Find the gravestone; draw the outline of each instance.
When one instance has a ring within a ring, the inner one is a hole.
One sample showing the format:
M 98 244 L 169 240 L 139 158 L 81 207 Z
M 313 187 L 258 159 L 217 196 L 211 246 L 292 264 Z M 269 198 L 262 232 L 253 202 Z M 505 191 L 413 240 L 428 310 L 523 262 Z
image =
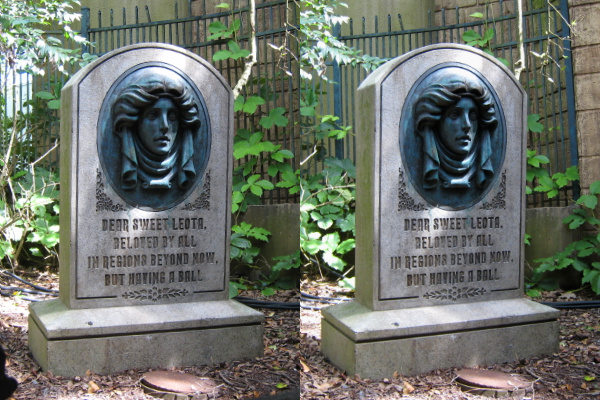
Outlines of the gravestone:
M 42 368 L 57 375 L 72 376 L 92 372 L 106 374 L 130 368 L 167 367 L 222 362 L 261 356 L 263 351 L 263 314 L 228 298 L 233 116 L 233 96 L 228 84 L 212 66 L 198 56 L 175 46 L 147 43 L 122 48 L 107 54 L 84 68 L 71 78 L 62 91 L 61 102 L 60 297 L 55 300 L 31 304 L 29 321 L 29 347 Z
M 357 102 L 357 186 L 356 301 L 322 310 L 322 352 L 337 366 L 363 378 L 391 377 L 395 372 L 406 375 L 422 373 L 433 369 L 510 361 L 558 351 L 558 311 L 523 298 L 526 122 L 527 98 L 523 89 L 510 71 L 495 59 L 474 48 L 462 45 L 440 44 L 419 49 L 390 61 L 373 72 L 359 87 Z

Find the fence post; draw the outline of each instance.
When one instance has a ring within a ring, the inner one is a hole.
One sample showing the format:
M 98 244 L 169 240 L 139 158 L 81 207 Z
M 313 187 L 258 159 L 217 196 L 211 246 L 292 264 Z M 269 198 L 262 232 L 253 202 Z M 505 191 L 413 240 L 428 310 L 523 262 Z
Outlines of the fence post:
M 80 31 L 81 36 L 85 38 L 89 43 L 90 39 L 89 37 L 90 21 L 90 9 L 87 7 L 82 7 L 81 12 L 81 33 Z M 86 44 L 82 44 L 82 54 L 89 53 L 89 46 Z
M 342 99 L 341 76 L 341 68 L 337 61 L 333 60 L 333 77 L 334 83 L 333 87 L 334 101 L 334 115 L 339 118 L 337 125 L 342 122 Z M 335 157 L 338 159 L 344 159 L 344 139 L 336 139 L 335 144 Z M 333 28 L 333 37 L 339 39 L 341 35 L 341 26 L 338 22 Z
M 577 134 L 577 127 L 573 71 L 571 37 L 570 22 L 568 6 L 568 0 L 561 0 L 560 5 L 560 13 L 563 20 L 561 24 L 562 37 L 567 39 L 562 41 L 564 42 L 565 66 L 566 87 L 567 95 L 568 123 L 569 145 L 571 165 L 575 166 L 579 166 L 579 158 Z M 580 189 L 579 182 L 573 182 L 573 195 L 574 199 L 578 199 L 580 195 Z

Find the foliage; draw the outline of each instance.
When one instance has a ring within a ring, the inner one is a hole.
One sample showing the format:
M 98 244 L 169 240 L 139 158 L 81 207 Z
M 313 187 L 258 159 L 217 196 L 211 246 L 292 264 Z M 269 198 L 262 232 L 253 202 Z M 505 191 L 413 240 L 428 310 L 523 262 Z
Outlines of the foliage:
M 59 29 L 65 38 L 79 44 L 85 43 L 85 39 L 72 30 L 71 24 L 79 19 L 80 14 L 73 12 L 73 7 L 81 5 L 78 0 L 3 0 L 0 4 L 0 61 L 7 61 L 11 69 L 43 75 L 44 73 L 43 65 L 49 63 L 64 72 L 64 66 L 80 60 L 78 53 L 79 49 L 68 49 L 59 38 L 46 34 L 45 29 Z
M 306 272 L 310 274 L 318 272 L 323 276 L 323 269 L 339 278 L 344 286 L 354 288 L 353 278 L 349 277 L 349 273 L 353 270 L 353 257 L 348 257 L 355 248 L 355 167 L 349 159 L 340 160 L 335 158 L 329 158 L 324 161 L 326 166 L 321 173 L 309 176 L 302 180 L 300 244 L 302 255 L 306 263 Z M 311 266 L 319 270 L 311 271 Z M 348 265 L 350 259 L 352 263 Z
M 372 70 L 385 61 L 379 58 L 366 55 L 355 49 L 347 46 L 336 38 L 333 33 L 334 26 L 348 22 L 348 17 L 336 14 L 336 7 L 348 7 L 345 3 L 334 0 L 301 0 L 300 35 L 298 39 L 301 50 L 300 54 L 301 70 L 301 78 L 311 80 L 313 71 L 320 77 L 325 79 L 326 65 L 327 61 L 333 60 L 339 64 L 361 65 L 368 71 Z
M 596 209 L 600 192 L 600 180 L 590 184 L 589 193 L 581 196 L 574 202 L 578 207 L 573 210 L 571 214 L 563 219 L 563 223 L 567 224 L 570 229 L 576 229 L 583 228 L 584 237 L 571 243 L 563 250 L 550 257 L 534 260 L 540 263 L 533 276 L 533 283 L 541 282 L 543 272 L 561 270 L 569 266 L 582 273 L 582 284 L 589 284 L 596 294 L 600 294 L 600 264 L 599 260 L 600 252 L 600 220 L 596 215 Z M 566 173 L 557 173 L 551 176 L 545 176 L 534 190 L 540 192 L 546 193 L 549 198 L 557 195 L 559 189 L 568 185 L 579 179 L 578 167 L 574 166 L 567 169 Z
M 483 35 L 482 35 L 474 30 L 469 30 L 464 32 L 462 36 L 463 40 L 467 45 L 480 48 L 483 51 L 491 56 L 496 58 L 506 66 L 510 67 L 508 60 L 500 57 L 496 57 L 492 50 L 494 50 L 492 42 L 495 35 L 495 29 L 491 27 L 487 27 L 487 22 L 484 26 L 484 31 Z M 471 17 L 480 19 L 484 18 L 482 13 L 474 13 L 469 16 Z
M 26 260 L 28 265 L 56 265 L 58 261 L 57 248 L 59 240 L 59 233 L 58 179 L 54 174 L 41 168 L 32 168 L 28 170 L 19 172 L 10 178 L 10 190 L 5 191 L 0 201 L 0 258 L 6 259 L 14 265 L 23 264 Z
M 281 271 L 300 267 L 296 264 L 284 257 L 275 259 L 275 265 L 270 268 L 269 272 L 263 272 L 259 266 L 260 254 L 260 246 L 268 241 L 271 233 L 263 228 L 253 226 L 246 222 L 240 222 L 241 215 L 247 211 L 248 206 L 261 204 L 261 199 L 265 193 L 278 187 L 288 189 L 291 194 L 297 193 L 299 189 L 297 176 L 289 161 L 294 157 L 293 153 L 268 139 L 268 134 L 274 127 L 287 128 L 289 121 L 286 115 L 289 111 L 282 107 L 274 107 L 277 98 L 269 87 L 275 83 L 263 77 L 255 77 L 250 80 L 251 85 L 246 85 L 234 101 L 234 109 L 240 121 L 244 120 L 248 122 L 247 127 L 238 129 L 234 138 L 233 156 L 236 162 L 233 177 L 232 210 L 234 221 L 231 238 L 230 255 L 232 263 L 252 268 L 260 271 L 260 277 L 255 283 L 241 277 L 238 281 L 230 282 L 230 295 L 235 296 L 240 290 L 252 287 L 261 289 L 264 295 L 274 294 L 274 288 L 290 288 L 296 285 L 282 275 Z M 210 40 L 227 40 L 227 49 L 216 52 L 213 57 L 213 61 L 230 60 L 243 67 L 243 60 L 251 56 L 250 51 L 240 47 L 238 41 L 241 24 L 240 19 L 234 19 L 228 26 L 217 20 L 209 25 Z M 263 87 L 261 93 L 252 93 L 248 87 Z M 220 8 L 230 8 L 225 4 L 221 4 Z M 268 265 L 269 261 L 262 258 L 263 262 Z
M 307 274 L 333 275 L 344 286 L 355 288 L 352 274 L 354 267 L 355 228 L 355 167 L 351 160 L 328 157 L 329 149 L 327 143 L 330 139 L 342 140 L 351 134 L 352 126 L 341 126 L 338 116 L 318 113 L 320 96 L 326 95 L 318 81 L 303 86 L 300 108 L 303 141 L 309 151 L 309 156 L 302 161 L 300 174 L 301 200 L 300 243 L 301 261 Z M 326 82 L 326 65 L 330 62 L 363 67 L 369 72 L 387 60 L 363 54 L 339 41 L 333 34 L 335 25 L 347 22 L 348 18 L 336 14 L 336 7 L 348 7 L 343 2 L 322 0 L 306 0 L 301 2 L 302 6 L 300 29 L 301 76 L 306 83 L 312 79 L 313 73 Z M 316 164 L 325 165 L 319 173 L 319 168 Z
M 35 135 L 41 127 L 42 116 L 46 116 L 60 107 L 59 93 L 62 83 L 55 82 L 37 92 L 21 110 L 10 113 L 2 107 L 13 100 L 5 97 L 17 93 L 9 88 L 0 92 L 0 133 L 3 144 L 0 165 L 0 260 L 13 266 L 25 263 L 29 265 L 56 266 L 58 262 L 57 251 L 59 226 L 58 221 L 58 177 L 52 172 L 38 166 L 42 158 L 36 158 Z M 4 78 L 13 73 L 25 73 L 33 75 L 43 75 L 48 67 L 53 68 L 66 74 L 66 66 L 77 63 L 82 64 L 90 60 L 90 56 L 82 57 L 79 53 L 81 44 L 88 43 L 70 27 L 81 16 L 73 11 L 74 6 L 79 6 L 78 0 L 52 0 L 30 1 L 3 0 L 0 4 L 0 61 L 3 65 Z M 6 86 L 10 81 L 3 79 Z

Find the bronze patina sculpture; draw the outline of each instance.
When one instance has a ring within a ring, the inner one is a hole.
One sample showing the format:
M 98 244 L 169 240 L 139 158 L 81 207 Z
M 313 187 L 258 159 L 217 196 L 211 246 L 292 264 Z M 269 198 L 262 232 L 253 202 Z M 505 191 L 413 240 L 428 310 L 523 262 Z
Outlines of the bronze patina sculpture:
M 202 178 L 210 151 L 209 122 L 202 96 L 189 83 L 186 77 L 171 68 L 166 68 L 159 65 L 147 65 L 127 74 L 111 89 L 111 94 L 103 106 L 99 147 L 105 172 L 112 187 L 126 202 L 134 206 L 158 211 L 172 207 L 194 188 Z
M 191 95 L 183 83 L 166 78 L 161 78 L 133 84 L 124 89 L 113 106 L 114 124 L 114 133 L 120 137 L 122 157 L 121 186 L 126 190 L 135 188 L 139 181 L 143 188 L 170 189 L 173 181 L 180 189 L 187 189 L 195 177 L 196 173 L 192 159 L 194 152 L 192 141 L 201 124 L 198 115 L 198 109 L 192 100 Z
M 485 195 L 498 175 L 498 169 L 504 157 L 505 145 L 504 120 L 494 92 L 484 78 L 457 63 L 450 63 L 425 74 L 412 89 L 403 112 L 400 129 L 401 137 L 401 148 L 405 155 L 405 167 L 414 186 L 431 205 L 452 209 L 461 209 L 475 203 Z
M 430 189 L 440 184 L 445 188 L 469 188 L 473 185 L 479 189 L 485 188 L 495 173 L 490 160 L 491 152 L 490 136 L 494 134 L 498 123 L 494 106 L 490 95 L 486 87 L 475 79 L 469 80 L 460 76 L 448 75 L 442 80 L 429 86 L 416 104 L 416 130 L 423 140 L 423 188 Z

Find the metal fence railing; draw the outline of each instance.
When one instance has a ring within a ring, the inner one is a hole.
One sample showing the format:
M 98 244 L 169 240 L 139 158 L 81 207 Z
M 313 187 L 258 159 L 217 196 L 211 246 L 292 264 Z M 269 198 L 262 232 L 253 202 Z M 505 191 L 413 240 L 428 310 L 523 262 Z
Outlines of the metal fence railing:
M 521 74 L 521 82 L 529 94 L 529 114 L 540 114 L 540 121 L 544 126 L 543 133 L 528 133 L 528 147 L 550 158 L 549 172 L 553 173 L 565 170 L 569 166 L 578 164 L 573 76 L 571 60 L 567 0 L 554 1 L 549 6 L 545 1 L 543 9 L 534 7 L 535 1 L 527 0 L 524 15 L 524 40 L 527 57 L 527 69 Z M 486 28 L 494 27 L 496 34 L 490 43 L 495 55 L 505 59 L 513 66 L 517 58 L 517 28 L 516 0 L 500 0 L 495 4 L 498 17 L 493 17 L 487 8 L 480 10 L 486 18 L 473 22 L 461 22 L 464 14 L 458 9 L 438 11 L 437 15 L 430 13 L 430 27 L 419 29 L 403 30 L 401 15 L 397 16 L 401 30 L 392 30 L 392 15 L 383 20 L 375 18 L 373 32 L 366 31 L 364 17 L 360 28 L 354 20 L 338 37 L 346 44 L 372 56 L 392 58 L 426 45 L 446 42 L 464 43 L 462 36 L 465 31 L 474 30 L 482 35 Z M 354 114 L 356 89 L 369 73 L 363 69 L 351 66 L 332 64 L 328 76 L 338 83 L 317 82 L 313 85 L 323 87 L 327 95 L 321 97 L 321 113 L 339 116 L 341 125 L 357 126 Z M 356 142 L 354 136 L 350 135 L 342 140 L 329 140 L 322 143 L 329 155 L 356 160 Z M 578 196 L 578 188 L 567 187 L 555 199 L 548 199 L 538 193 L 528 196 L 528 207 L 567 205 L 567 197 Z
M 541 8 L 534 7 L 536 0 L 526 0 L 524 16 L 527 67 L 520 79 L 529 94 L 531 114 L 539 114 L 544 128 L 543 133 L 528 133 L 528 146 L 551 159 L 549 173 L 558 172 L 578 163 L 572 61 L 570 52 L 568 0 L 555 0 Z M 124 9 L 119 12 L 91 13 L 89 9 L 82 9 L 82 33 L 95 45 L 83 50 L 98 55 L 129 44 L 156 41 L 182 46 L 210 61 L 215 52 L 226 48 L 225 41 L 208 40 L 210 23 L 219 21 L 228 26 L 235 18 L 241 21 L 238 39 L 242 48 L 249 48 L 248 0 L 235 0 L 231 11 L 207 6 L 206 1 L 188 0 L 186 10 L 178 9 L 180 2 L 174 2 L 175 19 L 154 22 L 147 7 L 142 12 L 137 8 L 128 14 Z M 258 94 L 271 100 L 263 108 L 284 106 L 288 111 L 289 125 L 284 128 L 274 128 L 268 132 L 268 139 L 297 155 L 291 162 L 294 169 L 299 168 L 299 163 L 314 151 L 314 139 L 307 133 L 302 134 L 299 115 L 301 92 L 299 74 L 296 69 L 294 57 L 288 53 L 282 57 L 273 47 L 284 46 L 292 49 L 295 42 L 289 37 L 296 32 L 300 10 L 287 0 L 257 0 L 257 29 L 259 61 L 253 72 L 254 79 L 248 83 L 248 94 Z M 497 33 L 490 43 L 494 53 L 513 65 L 517 57 L 516 0 L 501 0 L 489 4 L 497 11 L 482 8 L 485 18 L 478 21 L 465 22 L 461 9 L 443 10 L 430 14 L 430 27 L 418 29 L 403 29 L 401 15 L 376 20 L 373 31 L 366 31 L 364 19 L 362 25 L 352 20 L 345 30 L 336 32 L 342 42 L 372 56 L 392 58 L 425 45 L 446 42 L 463 43 L 462 34 L 470 29 L 480 33 L 492 26 Z M 58 113 L 39 105 L 31 106 L 36 100 L 34 93 L 42 90 L 58 94 L 67 77 L 58 71 L 48 69 L 44 76 L 31 76 L 14 72 L 1 64 L 0 87 L 7 104 L 0 104 L 0 118 L 7 125 L 16 111 L 31 115 L 30 132 L 18 143 L 34 156 L 43 154 L 54 145 L 59 135 Z M 355 90 L 368 74 L 362 67 L 332 64 L 328 74 L 337 84 L 316 80 L 306 84 L 321 93 L 318 113 L 340 116 L 340 125 L 356 125 L 354 114 Z M 321 157 L 334 156 L 356 160 L 355 136 L 349 135 L 343 140 L 326 139 L 320 144 Z M 561 206 L 567 204 L 567 196 L 578 196 L 578 188 L 568 187 L 551 201 L 536 193 L 528 197 L 528 206 Z M 212 63 L 233 86 L 242 72 L 240 65 L 229 59 Z M 297 202 L 298 198 L 281 189 L 276 189 L 263 198 L 263 204 Z M 57 167 L 58 151 L 52 151 L 41 165 L 52 169 Z M 239 127 L 248 127 L 256 122 L 238 113 L 235 117 Z M 320 170 L 322 164 L 312 162 L 313 173 Z M 264 165 L 264 176 L 269 165 Z M 400 25 L 400 31 L 391 28 Z

